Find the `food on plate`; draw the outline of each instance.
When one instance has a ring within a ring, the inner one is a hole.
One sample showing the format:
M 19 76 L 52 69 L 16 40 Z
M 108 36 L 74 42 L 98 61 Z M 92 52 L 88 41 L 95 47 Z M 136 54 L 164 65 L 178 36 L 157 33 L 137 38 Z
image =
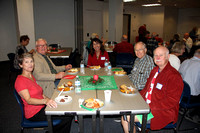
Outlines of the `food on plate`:
M 65 83 L 60 86 L 58 86 L 57 90 L 62 91 L 62 90 L 65 91 L 69 91 L 73 89 L 74 89 L 73 85 L 71 81 L 68 81 L 67 84 Z
M 90 99 L 85 100 L 83 104 L 85 107 L 90 108 L 95 108 L 93 109 L 98 108 L 99 108 L 103 106 L 105 104 L 103 102 L 97 99 L 90 98 Z
M 120 86 L 120 90 L 122 93 L 129 94 L 134 94 L 135 93 L 135 89 L 131 86 L 129 87 L 124 84 Z
M 124 71 L 116 71 L 115 74 L 118 75 L 125 75 L 127 73 Z
M 98 66 L 90 66 L 90 69 L 100 69 L 101 68 L 100 65 Z
M 70 81 L 67 82 L 68 87 L 71 87 L 72 86 L 72 82 Z
M 65 100 L 64 99 L 60 99 L 60 102 L 65 102 Z
M 67 71 L 70 73 L 74 73 L 78 72 L 78 69 L 74 68 L 71 69 Z

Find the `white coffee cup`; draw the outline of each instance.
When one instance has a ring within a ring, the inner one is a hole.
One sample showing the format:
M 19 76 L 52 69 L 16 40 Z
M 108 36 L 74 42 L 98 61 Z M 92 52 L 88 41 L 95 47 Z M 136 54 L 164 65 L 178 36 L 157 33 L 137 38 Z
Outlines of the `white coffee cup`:
M 110 102 L 111 98 L 111 95 L 112 91 L 110 90 L 105 90 L 104 93 L 105 98 L 105 102 Z

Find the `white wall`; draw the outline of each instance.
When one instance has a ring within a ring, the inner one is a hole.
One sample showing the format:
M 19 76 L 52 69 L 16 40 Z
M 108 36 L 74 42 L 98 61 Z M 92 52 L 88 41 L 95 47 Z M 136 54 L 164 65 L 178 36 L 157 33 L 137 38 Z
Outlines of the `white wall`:
M 176 8 L 169 7 L 165 7 L 164 22 L 164 24 L 163 29 L 164 27 L 163 34 L 163 40 L 166 41 L 170 41 L 173 37 L 173 35 L 177 33 L 177 29 L 178 17 L 178 9 Z
M 24 35 L 28 35 L 30 39 L 28 46 L 26 47 L 28 50 L 29 52 L 31 49 L 35 49 L 35 35 L 34 26 L 33 9 L 33 5 L 32 0 L 16 0 L 17 4 L 17 10 L 18 22 L 19 32 L 19 36 Z
M 0 0 L 0 34 L 0 61 L 3 61 L 8 60 L 7 54 L 13 52 L 11 53 L 15 52 L 15 49 L 17 45 L 17 33 L 16 22 L 15 18 L 14 5 L 15 5 L 13 0 Z
M 75 35 L 74 16 L 74 0 L 34 0 L 33 3 L 34 15 L 35 33 L 36 39 L 40 38 L 44 38 L 47 40 L 48 44 L 56 43 L 60 43 L 62 47 L 71 47 L 75 48 Z
M 179 33 L 181 38 L 183 38 L 183 34 L 187 32 L 190 32 L 194 26 L 198 26 L 196 27 L 200 28 L 200 8 L 193 8 L 191 9 L 181 9 L 179 10 L 178 21 L 178 27 L 177 32 Z
M 158 34 L 159 34 L 160 37 L 163 37 L 163 33 L 164 17 L 164 7 L 146 7 L 148 8 L 143 8 L 142 17 L 142 22 L 141 26 L 143 23 L 147 25 L 147 27 L 146 27 L 149 32 L 150 30 L 150 33 L 155 32 Z
M 103 23 L 104 7 L 104 2 L 91 0 L 83 0 L 83 33 L 84 41 L 89 41 L 92 33 L 97 33 L 101 39 L 102 35 L 103 37 Z M 89 36 L 87 36 L 87 33 L 89 33 Z
M 135 39 L 138 34 L 138 29 L 141 25 L 142 24 L 143 24 L 141 20 L 142 20 L 142 8 L 134 8 L 130 6 L 126 5 L 128 6 L 124 6 L 124 14 L 131 14 L 131 23 L 130 38 L 130 43 L 132 43 L 132 45 L 135 41 Z

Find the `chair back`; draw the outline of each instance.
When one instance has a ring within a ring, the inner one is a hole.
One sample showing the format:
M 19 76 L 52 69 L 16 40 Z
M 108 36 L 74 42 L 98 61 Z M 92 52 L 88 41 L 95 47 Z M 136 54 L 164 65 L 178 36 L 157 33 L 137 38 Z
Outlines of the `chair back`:
M 185 103 L 183 104 L 189 104 L 190 102 L 191 91 L 190 88 L 189 84 L 185 81 L 183 79 L 184 86 L 180 101 L 180 105 L 181 104 Z
M 128 53 L 117 53 L 116 58 L 116 65 L 131 65 L 132 68 L 133 65 L 135 60 L 132 54 Z
M 69 63 L 74 67 L 81 67 L 79 66 L 80 64 L 80 55 L 77 47 L 70 55 L 69 58 Z
M 24 107 L 23 102 L 20 95 L 18 93 L 14 88 L 14 95 L 20 107 L 21 111 L 22 122 L 23 124 L 24 118 Z

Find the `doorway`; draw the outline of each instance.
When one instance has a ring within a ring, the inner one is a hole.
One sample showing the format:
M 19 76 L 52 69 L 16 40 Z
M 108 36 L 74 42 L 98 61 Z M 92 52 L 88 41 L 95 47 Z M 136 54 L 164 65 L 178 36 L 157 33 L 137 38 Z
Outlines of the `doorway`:
M 125 33 L 128 37 L 128 41 L 130 44 L 130 36 L 131 22 L 131 15 L 129 14 L 123 14 L 123 36 Z

